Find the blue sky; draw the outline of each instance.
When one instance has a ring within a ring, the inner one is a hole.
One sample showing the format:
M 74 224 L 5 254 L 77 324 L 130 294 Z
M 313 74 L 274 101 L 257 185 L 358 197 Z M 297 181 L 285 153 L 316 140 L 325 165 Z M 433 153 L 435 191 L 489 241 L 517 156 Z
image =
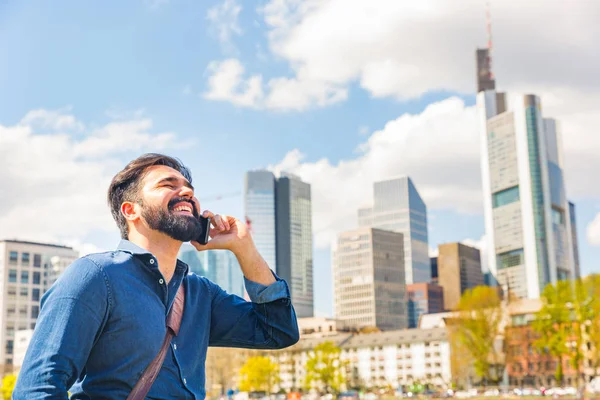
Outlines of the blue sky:
M 193 171 L 199 198 L 205 207 L 239 216 L 243 215 L 241 194 L 215 200 L 216 195 L 242 192 L 244 171 L 266 167 L 291 169 L 313 185 L 315 198 L 313 226 L 323 234 L 315 239 L 315 278 L 316 308 L 319 314 L 331 314 L 329 243 L 335 232 L 355 226 L 355 210 L 369 201 L 372 181 L 409 173 L 428 204 L 430 247 L 446 242 L 466 240 L 479 241 L 484 233 L 474 118 L 474 48 L 486 43 L 482 7 L 465 16 L 460 9 L 475 4 L 466 0 L 453 9 L 438 1 L 431 2 L 431 8 L 416 6 L 417 2 L 375 1 L 377 7 L 362 16 L 360 2 L 318 1 L 276 0 L 253 3 L 237 1 L 141 0 L 90 2 L 62 1 L 54 2 L 0 2 L 0 135 L 5 135 L 5 153 L 0 153 L 9 166 L 0 177 L 16 183 L 13 192 L 0 194 L 2 236 L 57 241 L 104 249 L 113 248 L 119 238 L 102 205 L 106 180 L 127 161 L 144 151 L 162 151 L 180 157 Z M 585 49 L 590 43 L 568 27 L 553 43 L 553 32 L 542 23 L 528 25 L 508 21 L 516 9 L 498 4 L 495 15 L 496 73 L 501 89 L 535 91 L 548 100 L 547 111 L 562 119 L 568 134 L 565 150 L 569 196 L 576 201 L 583 272 L 599 271 L 600 220 L 592 224 L 600 209 L 600 192 L 589 187 L 599 143 L 591 140 L 600 90 L 589 74 L 599 65 L 598 56 Z M 599 11 L 593 2 L 568 10 L 582 31 L 597 29 L 588 19 Z M 523 2 L 521 13 L 542 21 L 564 13 L 558 5 L 538 14 L 534 2 Z M 30 176 L 55 167 L 65 175 L 52 178 L 60 190 L 44 188 L 45 179 Z M 528 56 L 532 48 L 517 37 L 546 38 L 534 57 Z M 384 148 L 395 161 L 379 167 L 372 160 Z M 38 211 L 28 216 L 19 213 L 14 197 Z M 455 157 L 436 155 L 454 142 L 459 143 Z M 337 195 L 343 198 L 344 211 L 334 210 L 330 201 Z M 573 98 L 585 104 L 576 113 L 568 105 Z M 567 59 L 580 56 L 585 67 L 574 66 Z M 344 190 L 336 191 L 329 183 L 333 178 Z M 579 142 L 590 139 L 585 149 L 570 143 Z M 553 68 L 539 69 L 552 58 Z M 72 155 L 62 158 L 60 151 L 73 151 Z M 40 150 L 33 143 L 47 143 Z M 511 60 L 519 54 L 519 66 Z M 260 83 L 252 89 L 252 77 Z

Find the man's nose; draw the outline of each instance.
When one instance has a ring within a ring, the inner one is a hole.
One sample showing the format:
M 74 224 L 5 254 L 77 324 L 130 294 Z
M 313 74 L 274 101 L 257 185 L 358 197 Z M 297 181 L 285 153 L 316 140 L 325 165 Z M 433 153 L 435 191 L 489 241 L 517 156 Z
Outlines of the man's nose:
M 190 188 L 184 185 L 180 191 L 180 195 L 181 197 L 185 197 L 190 199 L 193 198 L 194 194 L 193 190 Z

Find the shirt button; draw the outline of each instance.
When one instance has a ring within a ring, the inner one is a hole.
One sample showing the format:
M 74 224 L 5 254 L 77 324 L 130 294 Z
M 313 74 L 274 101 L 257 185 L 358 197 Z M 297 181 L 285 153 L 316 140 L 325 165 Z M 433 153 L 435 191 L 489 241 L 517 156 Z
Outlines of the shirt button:
M 149 263 L 150 261 L 150 264 L 154 264 L 155 263 L 154 259 L 150 259 Z
M 174 350 L 178 349 L 177 348 L 177 346 L 175 343 L 174 345 Z
M 162 285 L 164 282 L 165 281 L 161 278 L 160 280 L 159 278 L 159 283 Z
M 185 378 L 183 380 L 184 385 L 185 384 L 187 384 L 187 382 Z

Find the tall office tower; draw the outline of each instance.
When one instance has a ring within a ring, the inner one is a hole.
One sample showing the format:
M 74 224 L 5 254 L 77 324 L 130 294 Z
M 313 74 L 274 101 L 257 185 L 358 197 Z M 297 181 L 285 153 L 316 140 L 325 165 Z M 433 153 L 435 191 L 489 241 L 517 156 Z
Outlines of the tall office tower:
M 292 174 L 283 173 L 277 180 L 269 170 L 247 171 L 245 182 L 245 206 L 246 216 L 250 221 L 252 235 L 259 251 L 269 265 L 281 278 L 286 280 L 289 286 L 293 303 L 298 317 L 313 317 L 313 274 L 311 189 L 309 184 L 302 181 Z
M 476 49 L 476 57 L 477 79 L 477 93 L 488 90 L 495 90 L 495 81 L 492 74 L 490 62 L 490 52 L 488 48 Z
M 485 283 L 481 267 L 480 252 L 478 249 L 459 243 L 446 243 L 438 246 L 439 253 L 437 259 L 438 279 L 439 285 L 443 288 L 444 304 L 444 310 L 455 310 L 463 293 L 468 289 L 484 285 Z
M 542 116 L 540 99 L 533 95 L 518 95 L 510 96 L 492 91 L 478 93 L 477 104 L 482 150 L 481 157 L 486 234 L 488 240 L 489 268 L 502 288 L 521 298 L 538 298 L 546 285 L 564 279 L 571 279 L 576 275 L 573 239 L 569 204 L 565 192 L 563 169 L 563 157 L 556 121 Z
M 394 179 L 374 183 L 374 206 L 370 208 L 363 208 L 358 210 L 359 227 L 372 227 L 402 233 L 404 238 L 405 270 L 405 280 L 407 284 L 431 281 L 431 264 L 428 251 L 427 208 L 410 178 L 406 177 Z
M 275 189 L 276 181 L 275 176 L 269 171 L 261 170 L 247 172 L 245 178 L 245 186 L 244 209 L 247 221 L 250 223 L 250 227 L 253 239 L 259 252 L 272 270 L 276 271 L 276 228 Z
M 301 318 L 313 316 L 313 270 L 312 235 L 311 186 L 290 174 L 284 174 L 277 181 L 276 190 L 277 274 L 289 283 L 292 300 L 297 316 Z
M 334 257 L 333 274 L 335 306 L 335 318 L 355 327 L 376 326 L 383 330 L 406 329 L 408 325 L 406 302 L 406 289 L 404 274 L 403 234 L 394 232 L 371 228 L 358 228 L 360 229 L 339 234 Z
M 0 363 L 3 367 L 1 371 L 8 371 L 12 370 L 15 333 L 16 331 L 33 329 L 39 313 L 40 298 L 54 282 L 60 273 L 78 257 L 78 253 L 69 247 L 14 240 L 2 240 L 0 244 Z
M 444 311 L 444 297 L 443 288 L 437 284 L 429 283 L 414 283 L 416 284 L 407 285 L 407 294 L 408 328 L 417 328 L 419 321 L 421 315 L 425 314 L 440 313 Z
M 193 247 L 185 244 L 181 249 L 178 257 L 189 266 L 191 272 L 207 278 L 218 285 L 228 293 L 244 297 L 244 287 L 243 274 L 235 256 L 230 251 L 222 250 L 211 250 L 199 252 Z
M 574 268 L 575 278 L 577 279 L 581 277 L 580 266 L 579 252 L 578 243 L 577 228 L 576 219 L 575 204 L 569 201 L 569 212 L 571 231 L 571 237 L 573 249 Z

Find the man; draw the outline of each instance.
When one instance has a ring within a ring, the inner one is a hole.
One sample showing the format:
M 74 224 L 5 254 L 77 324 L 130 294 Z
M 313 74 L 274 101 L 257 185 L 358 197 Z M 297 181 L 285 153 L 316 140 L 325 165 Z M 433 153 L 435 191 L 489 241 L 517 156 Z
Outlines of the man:
M 185 307 L 179 332 L 172 340 L 160 372 L 148 395 L 151 399 L 204 399 L 205 363 L 207 346 L 217 346 L 274 349 L 290 346 L 299 340 L 298 327 L 287 284 L 276 276 L 259 254 L 245 225 L 237 219 L 203 211 L 202 216 L 211 217 L 211 240 L 204 246 L 194 241 L 202 230 L 199 221 L 200 204 L 194 196 L 190 171 L 176 159 L 158 154 L 146 154 L 131 162 L 112 179 L 107 198 L 123 239 L 116 251 L 89 255 L 73 262 L 43 297 L 40 315 L 13 394 L 13 399 L 65 399 L 70 388 L 71 399 L 125 399 L 160 349 L 165 336 L 165 319 L 181 284 L 185 290 Z M 176 258 L 182 243 L 190 240 L 197 250 L 226 249 L 234 252 L 242 269 L 250 302 L 229 294 L 207 279 L 188 273 L 188 266 Z

